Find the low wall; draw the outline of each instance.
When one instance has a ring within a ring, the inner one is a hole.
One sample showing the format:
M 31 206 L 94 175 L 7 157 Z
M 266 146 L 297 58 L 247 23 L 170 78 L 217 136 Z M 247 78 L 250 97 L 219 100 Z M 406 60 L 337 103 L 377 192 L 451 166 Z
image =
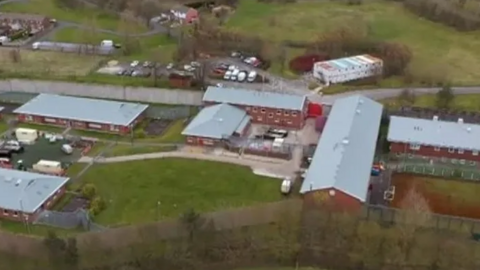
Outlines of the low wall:
M 110 85 L 87 84 L 53 81 L 43 81 L 16 79 L 0 80 L 0 91 L 5 92 L 42 93 L 59 94 L 98 98 L 112 99 L 156 103 L 171 104 L 188 105 L 192 105 L 196 106 L 201 105 L 202 101 L 203 92 L 199 91 L 175 89 L 148 88 L 146 87 L 134 87 Z

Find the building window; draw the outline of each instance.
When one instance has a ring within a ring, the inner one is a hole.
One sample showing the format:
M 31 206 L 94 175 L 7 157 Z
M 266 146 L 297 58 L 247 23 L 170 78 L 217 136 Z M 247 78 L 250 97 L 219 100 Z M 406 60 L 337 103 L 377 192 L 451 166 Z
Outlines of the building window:
M 413 150 L 419 150 L 420 148 L 420 144 L 410 144 L 410 149 Z
M 49 123 L 56 123 L 56 119 L 50 118 L 44 118 L 44 122 Z
M 261 111 L 261 113 L 264 113 L 262 114 L 266 113 L 266 109 L 262 108 Z
M 255 112 L 257 112 L 257 108 L 255 107 L 253 107 L 252 111 Z
M 288 125 L 292 125 L 292 121 L 288 121 L 287 123 Z
M 26 115 L 25 118 L 26 121 L 33 121 L 33 117 L 30 115 Z
M 295 117 L 297 116 L 297 112 L 292 112 L 292 116 Z
M 110 130 L 113 131 L 119 131 L 119 127 L 116 125 L 110 125 Z
M 460 164 L 465 165 L 466 162 L 465 159 L 460 159 L 459 162 Z
M 277 115 L 281 115 L 282 111 L 281 110 L 277 110 L 276 113 Z
M 203 140 L 203 144 L 208 145 L 213 145 L 214 144 L 213 140 L 209 140 L 207 139 L 208 140 Z
M 461 154 L 465 153 L 464 152 L 464 150 L 462 149 L 458 149 L 458 153 Z
M 247 106 L 245 109 L 247 110 L 245 111 L 250 111 L 251 108 Z
M 434 147 L 434 151 L 440 152 L 438 151 L 440 151 L 440 147 Z
M 478 156 L 479 152 L 480 151 L 474 150 L 472 152 L 473 157 L 474 156 Z
M 448 151 L 450 153 L 454 153 L 455 151 L 455 149 L 453 148 L 449 148 Z
M 263 118 L 261 117 L 259 117 L 258 116 L 257 121 L 261 121 L 259 122 L 263 121 Z
M 275 123 L 279 123 L 279 119 L 275 119 L 274 123 L 275 121 Z
M 269 118 L 273 118 L 273 113 L 269 113 L 268 116 Z
M 90 128 L 98 129 L 102 129 L 102 126 L 98 124 L 89 123 L 88 126 Z
M 14 211 L 13 214 L 13 216 L 18 216 L 18 212 L 16 211 Z
M 289 111 L 284 111 L 284 115 L 287 116 L 289 116 Z
M 9 214 L 8 210 L 3 210 L 3 214 L 8 216 Z

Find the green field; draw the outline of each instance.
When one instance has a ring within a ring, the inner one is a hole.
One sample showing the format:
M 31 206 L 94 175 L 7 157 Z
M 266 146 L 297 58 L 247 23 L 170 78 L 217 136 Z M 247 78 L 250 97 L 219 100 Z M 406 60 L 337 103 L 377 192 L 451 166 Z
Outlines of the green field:
M 259 2 L 255 0 L 243 0 L 239 5 L 235 13 L 226 23 L 226 27 L 235 31 L 244 32 L 248 34 L 259 33 L 261 37 L 277 42 L 284 40 L 309 41 L 316 39 L 323 33 L 343 27 L 352 28 L 357 31 L 364 31 L 374 39 L 401 43 L 409 46 L 415 56 L 410 68 L 420 74 L 420 72 L 440 74 L 446 74 L 456 84 L 474 84 L 479 82 L 480 64 L 477 60 L 480 55 L 480 45 L 479 32 L 463 33 L 442 25 L 417 17 L 404 8 L 401 3 L 379 0 L 367 1 L 358 6 L 349 6 L 339 1 L 308 1 L 291 4 L 268 4 Z
M 59 21 L 65 21 L 83 24 L 90 26 L 95 26 L 99 28 L 113 30 L 118 30 L 121 19 L 117 16 L 103 12 L 97 9 L 90 8 L 76 9 L 75 10 L 60 8 L 55 4 L 55 0 L 31 0 L 23 2 L 17 2 L 5 4 L 1 8 L 2 12 L 28 13 L 33 14 L 40 14 Z M 131 21 L 128 26 L 139 32 L 147 31 L 147 27 Z
M 100 195 L 104 197 L 108 204 L 107 209 L 95 218 L 95 222 L 108 225 L 123 225 L 153 221 L 167 217 L 177 217 L 190 208 L 203 212 L 250 205 L 265 202 L 280 200 L 279 186 L 280 182 L 274 179 L 254 175 L 249 168 L 227 164 L 206 161 L 172 158 L 166 159 L 146 160 L 107 164 L 98 164 L 91 167 L 81 178 L 82 183 L 94 183 L 98 188 Z
M 454 109 L 473 111 L 480 111 L 480 94 L 467 94 L 463 95 L 456 95 L 453 100 L 451 108 Z M 420 95 L 422 96 L 417 96 L 413 105 L 414 106 L 431 108 L 435 107 L 436 95 Z M 393 108 L 399 107 L 401 105 L 398 98 L 389 99 L 381 100 L 381 102 L 388 107 Z

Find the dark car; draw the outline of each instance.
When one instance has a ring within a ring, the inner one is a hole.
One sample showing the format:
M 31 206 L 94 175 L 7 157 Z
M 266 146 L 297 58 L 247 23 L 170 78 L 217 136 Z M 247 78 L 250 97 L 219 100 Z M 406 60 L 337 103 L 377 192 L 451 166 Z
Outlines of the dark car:
M 12 157 L 13 152 L 14 152 L 13 150 L 5 149 L 0 149 L 0 158 L 6 158 L 11 159 Z
M 277 138 L 268 134 L 264 134 L 262 135 L 257 135 L 256 134 L 255 139 L 264 140 L 268 140 L 272 141 L 276 139 Z

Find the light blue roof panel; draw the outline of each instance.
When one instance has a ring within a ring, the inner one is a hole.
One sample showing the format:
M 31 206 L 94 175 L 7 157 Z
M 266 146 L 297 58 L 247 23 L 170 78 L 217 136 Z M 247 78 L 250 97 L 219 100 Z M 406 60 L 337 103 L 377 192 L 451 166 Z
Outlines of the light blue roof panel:
M 450 122 L 434 120 L 392 116 L 390 119 L 389 129 L 387 139 L 391 142 L 398 142 L 412 144 L 427 145 L 431 146 L 480 151 L 480 125 L 454 122 Z
M 182 135 L 187 136 L 195 136 L 216 139 L 220 139 L 228 137 L 238 130 L 241 125 L 246 126 L 250 119 L 246 112 L 236 107 L 226 104 L 219 104 L 211 106 L 202 109 L 197 115 L 182 132 Z
M 240 134 L 241 133 L 242 133 L 250 122 L 251 121 L 251 117 L 247 115 L 239 125 L 235 131 L 235 132 Z
M 375 101 L 359 95 L 339 99 L 334 103 L 323 132 L 320 138 L 311 163 L 300 191 L 304 193 L 311 191 L 333 188 L 365 202 L 368 188 L 382 113 L 383 106 Z
M 249 106 L 255 106 L 279 109 L 296 110 L 302 110 L 306 101 L 306 97 L 304 96 L 294 95 L 282 93 L 261 91 L 233 88 L 222 88 L 209 86 L 203 97 L 203 102 L 208 102 L 225 103 Z
M 0 168 L 0 208 L 15 211 L 20 211 L 28 213 L 33 213 L 50 197 L 58 190 L 68 182 L 69 178 L 53 176 L 17 170 Z
M 138 116 L 148 108 L 148 105 L 142 104 L 95 99 L 59 95 L 47 94 L 40 94 L 15 110 L 14 113 L 19 114 L 27 114 L 48 117 L 82 121 L 95 123 L 110 124 L 123 126 L 127 126 L 133 122 Z

